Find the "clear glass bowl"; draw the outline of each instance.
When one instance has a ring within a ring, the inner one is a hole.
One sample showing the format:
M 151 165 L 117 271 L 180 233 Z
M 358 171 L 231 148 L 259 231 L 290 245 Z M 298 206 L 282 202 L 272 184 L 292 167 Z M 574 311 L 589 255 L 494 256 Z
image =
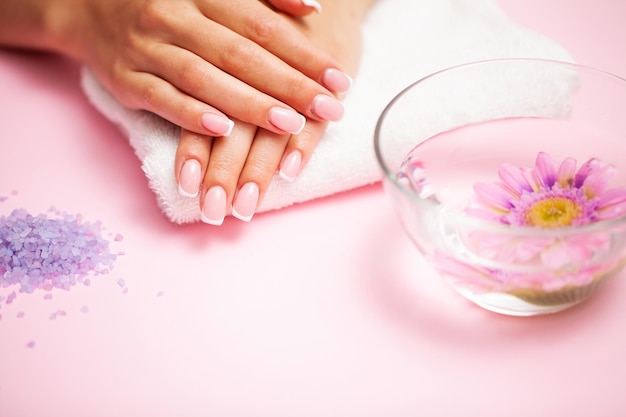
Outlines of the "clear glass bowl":
M 417 247 L 446 281 L 463 296 L 488 310 L 511 315 L 532 315 L 560 311 L 588 298 L 601 283 L 621 269 L 626 259 L 626 80 L 602 71 L 570 63 L 533 59 L 504 59 L 471 63 L 437 72 L 410 85 L 389 103 L 379 118 L 374 139 L 376 156 L 383 173 L 383 185 L 405 229 Z

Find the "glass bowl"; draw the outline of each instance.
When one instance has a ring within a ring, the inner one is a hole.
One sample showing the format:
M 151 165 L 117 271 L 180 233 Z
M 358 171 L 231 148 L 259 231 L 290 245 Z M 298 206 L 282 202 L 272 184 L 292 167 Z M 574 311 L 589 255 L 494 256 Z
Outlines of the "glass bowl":
M 398 94 L 385 108 L 377 123 L 374 141 L 376 157 L 382 171 L 384 187 L 404 228 L 419 250 L 454 289 L 479 306 L 499 313 L 522 316 L 556 312 L 572 306 L 588 298 L 601 283 L 621 269 L 626 259 L 626 80 L 602 71 L 576 64 L 536 59 L 504 59 L 469 63 L 440 71 L 417 81 Z

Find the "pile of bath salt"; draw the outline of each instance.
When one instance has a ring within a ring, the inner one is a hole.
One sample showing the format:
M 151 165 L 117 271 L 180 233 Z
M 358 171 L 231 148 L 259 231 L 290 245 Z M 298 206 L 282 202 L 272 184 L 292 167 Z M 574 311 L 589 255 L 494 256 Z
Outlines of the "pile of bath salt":
M 9 216 L 0 216 L 0 288 L 18 285 L 20 292 L 32 293 L 36 289 L 50 290 L 54 288 L 69 289 L 73 286 L 86 280 L 88 276 L 109 273 L 117 256 L 110 251 L 109 242 L 102 235 L 102 226 L 100 222 L 93 223 L 85 222 L 80 215 L 76 216 L 60 212 L 52 208 L 47 215 L 43 214 L 33 216 L 23 209 L 16 209 Z

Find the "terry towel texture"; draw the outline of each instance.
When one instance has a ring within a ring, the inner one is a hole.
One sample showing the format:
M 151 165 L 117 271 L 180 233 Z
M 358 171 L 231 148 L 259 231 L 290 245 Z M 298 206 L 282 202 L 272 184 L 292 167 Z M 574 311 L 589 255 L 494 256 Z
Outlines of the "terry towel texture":
M 379 0 L 378 4 L 373 8 L 363 26 L 363 53 L 360 69 L 351 91 L 344 100 L 345 115 L 342 121 L 331 124 L 308 164 L 294 182 L 288 182 L 276 176 L 272 182 L 258 212 L 276 209 L 377 182 L 381 176 L 373 151 L 373 134 L 377 119 L 386 104 L 407 85 L 437 70 L 467 62 L 494 58 L 529 57 L 571 61 L 571 57 L 562 47 L 546 37 L 511 23 L 493 0 Z M 93 105 L 109 119 L 120 126 L 140 160 L 150 187 L 155 192 L 159 207 L 173 223 L 197 222 L 201 218 L 198 199 L 179 196 L 174 174 L 174 160 L 178 137 L 178 127 L 149 112 L 129 110 L 116 101 L 98 82 L 87 67 L 82 73 L 82 87 Z

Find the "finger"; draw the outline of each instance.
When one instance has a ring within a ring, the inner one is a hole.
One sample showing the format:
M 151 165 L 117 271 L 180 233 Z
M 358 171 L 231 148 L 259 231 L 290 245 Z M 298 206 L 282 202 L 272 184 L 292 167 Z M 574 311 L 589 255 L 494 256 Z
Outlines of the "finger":
M 262 47 L 217 23 L 201 18 L 196 22 L 188 22 L 184 28 L 180 27 L 180 37 L 177 41 L 186 47 L 182 48 L 169 44 L 161 44 L 146 51 L 146 61 L 139 64 L 191 95 L 216 107 L 233 117 L 279 133 L 296 133 L 281 126 L 271 125 L 270 110 L 275 107 L 291 107 L 301 114 L 312 119 L 338 121 L 343 115 L 343 106 L 330 92 L 315 81 L 292 67 Z M 189 27 L 203 27 L 203 33 L 211 33 L 210 38 L 205 35 L 199 36 L 193 31 L 188 30 Z M 326 72 L 332 80 L 342 73 L 334 68 Z
M 110 89 L 121 103 L 130 108 L 146 110 L 154 113 L 185 129 L 201 134 L 216 136 L 228 136 L 232 130 L 234 122 L 219 110 L 181 91 L 168 82 L 150 73 L 144 72 L 128 72 L 121 78 L 114 79 Z M 292 111 L 297 116 L 293 118 L 301 117 Z
M 280 165 L 279 175 L 284 179 L 288 181 L 293 181 L 301 171 L 310 158 L 323 136 L 328 124 L 327 122 L 312 121 L 308 121 L 306 126 L 302 133 L 298 135 L 292 135 L 288 144 L 284 152 Z
M 200 135 L 185 129 L 181 129 L 178 145 L 175 158 L 175 176 L 179 192 L 183 196 L 193 198 L 198 196 L 204 176 L 205 176 L 213 141 L 213 137 L 204 135 Z
M 277 9 L 294 16 L 304 16 L 309 14 L 313 12 L 321 13 L 322 9 L 320 3 L 314 0 L 268 0 L 269 3 Z
M 245 163 L 257 128 L 252 124 L 237 122 L 230 137 L 226 138 L 216 138 L 213 142 L 200 196 L 201 212 L 201 218 L 203 222 L 214 225 L 221 225 L 225 217 L 230 210 L 240 174 Z
M 263 198 L 269 186 L 277 171 L 278 167 L 286 146 L 291 135 L 281 135 L 270 132 L 263 129 L 258 129 L 253 142 L 245 164 L 239 178 L 239 187 L 233 202 L 232 215 L 237 218 L 243 221 L 250 221 Z
M 350 77 L 340 71 L 341 67 L 337 60 L 324 50 L 318 47 L 303 34 L 293 20 L 271 10 L 260 2 L 243 0 L 232 0 L 228 2 L 214 2 L 202 4 L 204 14 L 216 22 L 232 30 L 241 36 L 250 40 L 303 74 L 334 92 L 345 92 L 350 86 Z M 232 13 L 232 7 L 237 7 L 240 13 Z

